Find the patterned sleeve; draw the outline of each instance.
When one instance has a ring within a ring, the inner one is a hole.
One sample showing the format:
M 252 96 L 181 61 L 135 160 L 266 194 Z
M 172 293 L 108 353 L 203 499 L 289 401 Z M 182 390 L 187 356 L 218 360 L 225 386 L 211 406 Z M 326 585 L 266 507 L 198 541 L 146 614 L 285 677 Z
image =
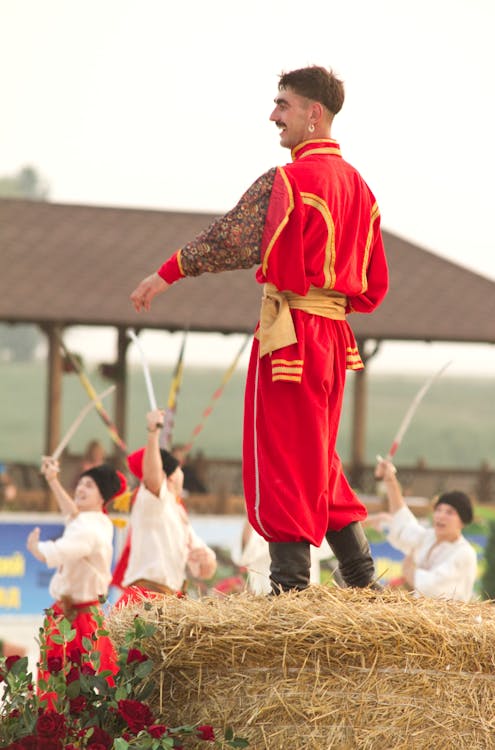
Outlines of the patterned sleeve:
M 215 273 L 228 270 L 249 268 L 260 263 L 261 253 L 261 242 L 276 169 L 274 168 L 259 177 L 244 194 L 233 209 L 217 220 L 179 251 L 181 269 L 186 276 L 197 276 L 205 272 Z

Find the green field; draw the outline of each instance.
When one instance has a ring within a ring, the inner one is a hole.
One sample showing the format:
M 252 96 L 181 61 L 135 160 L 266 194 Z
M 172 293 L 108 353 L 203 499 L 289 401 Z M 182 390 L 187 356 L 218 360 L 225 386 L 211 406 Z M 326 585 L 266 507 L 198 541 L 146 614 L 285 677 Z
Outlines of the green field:
M 444 376 L 432 386 L 421 405 L 400 449 L 399 458 L 401 464 L 409 464 L 424 456 L 430 466 L 475 468 L 483 461 L 493 462 L 495 455 L 495 384 L 493 380 Z M 38 462 L 44 447 L 46 399 L 46 370 L 44 362 L 0 364 L 0 381 L 2 397 L 0 416 L 0 461 Z M 424 382 L 425 377 L 370 374 L 369 381 L 367 442 L 367 462 L 373 463 L 377 453 L 385 453 L 389 447 L 398 425 L 415 394 Z M 228 384 L 195 444 L 193 451 L 201 450 L 210 458 L 240 458 L 245 370 L 238 370 Z M 185 370 L 181 391 L 174 435 L 175 442 L 187 442 L 225 374 L 223 370 L 196 368 Z M 127 445 L 133 449 L 143 444 L 145 437 L 145 413 L 148 408 L 145 386 L 141 368 L 129 368 Z M 76 375 L 63 375 L 63 431 L 67 428 L 87 400 L 86 395 Z M 91 413 L 70 444 L 70 453 L 81 453 L 88 440 L 94 437 L 100 438 L 109 449 L 111 444 L 104 427 L 96 414 Z M 338 446 L 343 460 L 349 457 L 352 380 L 350 372 Z M 166 404 L 172 368 L 154 368 L 152 375 L 159 405 Z M 97 390 L 102 390 L 110 384 L 101 379 L 96 371 L 88 370 L 90 378 Z M 112 413 L 112 395 L 107 402 L 107 410 Z

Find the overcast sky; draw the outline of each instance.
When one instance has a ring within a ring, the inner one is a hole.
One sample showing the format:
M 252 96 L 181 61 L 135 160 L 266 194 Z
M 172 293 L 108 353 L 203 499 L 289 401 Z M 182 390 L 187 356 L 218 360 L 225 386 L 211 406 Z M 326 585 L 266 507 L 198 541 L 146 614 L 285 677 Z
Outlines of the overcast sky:
M 383 227 L 455 262 L 495 280 L 493 225 L 495 158 L 495 114 L 493 105 L 495 2 L 488 0 L 315 0 L 306 3 L 275 0 L 190 0 L 186 4 L 159 0 L 0 0 L 0 77 L 2 104 L 0 123 L 0 175 L 14 173 L 25 164 L 33 164 L 49 182 L 52 201 L 62 202 L 221 212 L 233 206 L 247 186 L 264 170 L 287 161 L 290 153 L 280 148 L 276 127 L 268 121 L 280 71 L 315 63 L 333 67 L 346 83 L 346 101 L 334 124 L 333 136 L 340 141 L 344 157 L 358 168 L 379 200 Z M 450 357 L 446 347 L 425 347 L 411 360 L 413 368 L 428 369 Z M 486 374 L 495 373 L 495 356 L 490 347 L 477 348 Z M 386 345 L 375 366 L 391 367 L 400 346 Z M 451 369 L 470 369 L 474 348 L 464 348 Z M 176 346 L 174 337 L 168 337 L 171 356 Z M 162 260 L 175 248 L 165 248 Z M 129 279 L 130 291 L 139 279 Z M 234 340 L 226 359 L 237 347 Z

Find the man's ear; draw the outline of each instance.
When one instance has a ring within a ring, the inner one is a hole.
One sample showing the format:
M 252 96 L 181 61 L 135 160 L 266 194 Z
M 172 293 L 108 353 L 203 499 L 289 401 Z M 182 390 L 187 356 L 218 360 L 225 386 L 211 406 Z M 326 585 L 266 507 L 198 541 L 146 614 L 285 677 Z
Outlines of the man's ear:
M 313 102 L 311 106 L 311 122 L 316 126 L 321 120 L 324 114 L 324 110 L 323 106 L 318 102 Z

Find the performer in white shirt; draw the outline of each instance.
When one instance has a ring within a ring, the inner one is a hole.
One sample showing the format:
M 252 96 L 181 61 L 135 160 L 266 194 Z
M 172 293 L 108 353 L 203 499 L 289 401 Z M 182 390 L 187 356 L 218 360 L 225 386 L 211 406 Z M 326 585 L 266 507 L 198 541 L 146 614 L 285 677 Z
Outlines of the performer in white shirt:
M 66 524 L 64 532 L 59 539 L 52 541 L 40 541 L 40 530 L 38 526 L 28 535 L 27 548 L 39 560 L 56 569 L 48 588 L 55 601 L 49 611 L 46 635 L 47 651 L 45 662 L 40 669 L 38 679 L 46 679 L 52 659 L 65 659 L 64 645 L 53 642 L 53 636 L 59 634 L 58 624 L 63 617 L 69 619 L 77 635 L 67 648 L 67 654 L 75 654 L 79 663 L 87 652 L 83 645 L 83 639 L 92 637 L 98 627 L 92 609 L 97 607 L 98 615 L 102 615 L 100 602 L 107 594 L 111 576 L 113 525 L 105 510 L 105 506 L 111 499 L 126 489 L 125 477 L 107 464 L 96 466 L 82 473 L 76 487 L 73 500 L 58 480 L 59 463 L 47 456 L 42 463 L 41 470 L 54 494 Z M 108 669 L 116 673 L 116 655 L 110 639 L 100 635 L 94 645 L 100 656 L 99 671 Z M 48 703 L 53 705 L 53 697 L 47 696 Z
M 176 594 L 182 592 L 188 569 L 192 576 L 206 580 L 214 575 L 217 563 L 215 554 L 193 530 L 181 498 L 183 474 L 177 459 L 159 446 L 159 435 L 164 417 L 164 411 L 156 408 L 147 414 L 148 441 L 145 447 L 128 456 L 128 464 L 131 471 L 141 482 L 132 506 L 130 523 L 131 529 L 129 556 L 121 584 L 125 591 L 116 604 L 120 605 L 138 600 L 144 596 L 151 597 L 163 594 Z M 121 585 L 114 574 L 113 584 Z
M 473 589 L 477 573 L 477 560 L 475 550 L 462 534 L 462 528 L 473 520 L 473 511 L 470 499 L 463 491 L 452 491 L 441 494 L 435 502 L 433 514 L 433 526 L 428 528 L 421 525 L 405 503 L 393 463 L 381 459 L 376 467 L 375 476 L 384 481 L 387 492 L 390 514 L 378 514 L 376 520 L 383 527 L 388 528 L 387 537 L 390 544 L 404 553 L 403 574 L 407 586 L 418 595 L 469 602 L 473 595 Z
M 234 544 L 231 550 L 232 560 L 236 565 L 247 568 L 247 589 L 256 594 L 269 594 L 272 589 L 270 582 L 270 556 L 268 542 L 256 532 L 246 519 L 240 539 Z M 310 552 L 311 563 L 310 572 L 310 584 L 319 584 L 321 575 L 320 568 L 320 561 L 335 556 L 325 538 L 319 548 L 310 545 Z

